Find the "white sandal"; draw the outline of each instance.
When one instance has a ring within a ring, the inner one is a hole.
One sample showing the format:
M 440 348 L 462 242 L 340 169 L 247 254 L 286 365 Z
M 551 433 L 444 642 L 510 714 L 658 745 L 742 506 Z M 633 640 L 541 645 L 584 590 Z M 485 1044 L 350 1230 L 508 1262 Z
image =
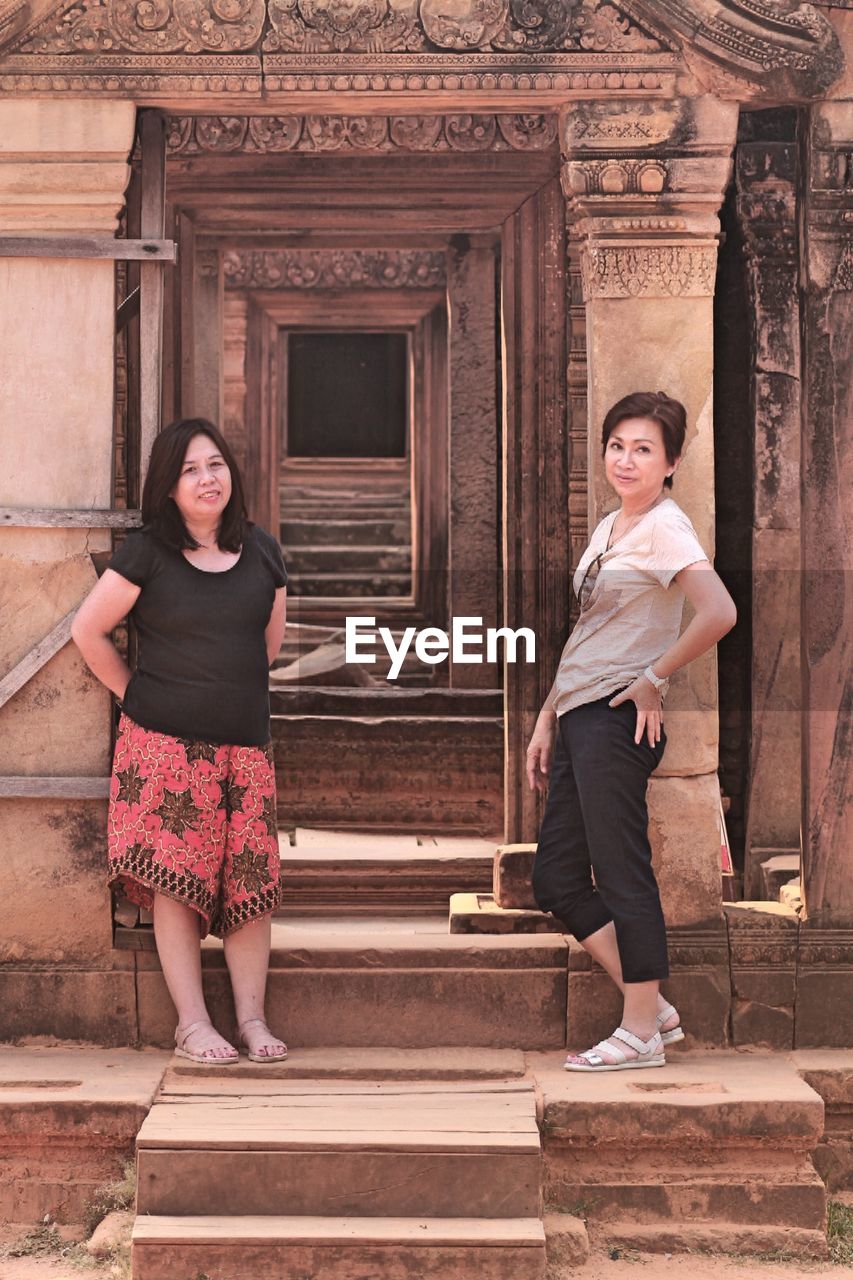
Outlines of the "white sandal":
M 614 1031 L 609 1039 L 578 1055 L 571 1055 L 564 1065 L 567 1071 L 590 1072 L 612 1071 L 666 1066 L 661 1034 L 657 1031 L 648 1041 L 644 1041 L 621 1026 Z M 613 1040 L 621 1041 L 634 1050 L 637 1056 L 631 1059 Z M 606 1054 L 613 1061 L 607 1061 L 602 1054 Z M 577 1062 L 571 1061 L 577 1057 Z
M 662 1042 L 664 1045 L 677 1043 L 685 1039 L 685 1035 L 680 1023 L 676 1026 L 666 1031 L 662 1031 L 662 1024 L 674 1015 L 678 1016 L 677 1011 L 673 1005 L 669 1004 L 658 1013 L 656 1019 Z
M 287 1058 L 287 1047 L 278 1037 L 274 1036 L 264 1018 L 259 1017 L 250 1019 L 238 1025 L 237 1032 L 238 1043 L 247 1050 L 248 1059 L 252 1062 L 259 1063 L 270 1063 L 281 1062 Z M 282 1050 L 276 1053 L 266 1054 L 255 1053 L 250 1050 L 245 1037 L 245 1029 L 254 1025 L 259 1025 L 265 1028 L 269 1036 L 270 1041 L 278 1040 L 282 1045 Z
M 175 1055 L 195 1063 L 212 1066 L 222 1066 L 233 1065 L 239 1062 L 239 1054 L 235 1049 L 233 1055 L 221 1056 L 216 1055 L 212 1047 L 196 1052 L 185 1049 L 187 1040 L 194 1032 L 203 1027 L 209 1027 L 215 1031 L 210 1021 L 202 1019 L 195 1021 L 183 1028 L 179 1026 L 175 1033 Z

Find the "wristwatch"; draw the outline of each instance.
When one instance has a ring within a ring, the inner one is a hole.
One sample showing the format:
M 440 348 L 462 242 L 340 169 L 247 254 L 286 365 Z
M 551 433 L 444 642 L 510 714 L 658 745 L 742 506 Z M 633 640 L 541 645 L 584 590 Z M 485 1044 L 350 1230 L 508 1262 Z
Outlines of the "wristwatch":
M 644 677 L 648 679 L 655 689 L 659 691 L 665 687 L 668 683 L 668 677 L 658 677 L 655 673 L 651 664 L 643 672 Z

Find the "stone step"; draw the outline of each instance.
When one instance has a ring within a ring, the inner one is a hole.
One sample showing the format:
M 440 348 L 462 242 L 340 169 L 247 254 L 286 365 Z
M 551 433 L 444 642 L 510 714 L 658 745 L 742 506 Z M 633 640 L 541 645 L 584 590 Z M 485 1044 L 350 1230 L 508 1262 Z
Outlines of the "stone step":
M 639 1241 L 660 1238 L 660 1249 L 709 1247 L 713 1229 L 730 1230 L 744 1252 L 763 1252 L 774 1231 L 801 1251 L 820 1253 L 826 1201 L 825 1188 L 810 1158 L 823 1132 L 823 1103 L 787 1055 L 695 1052 L 682 1055 L 667 1051 L 667 1065 L 657 1072 L 567 1073 L 544 1055 L 528 1054 L 527 1063 L 541 1090 L 546 1199 L 554 1208 L 569 1212 L 583 1202 L 592 1238 L 628 1247 L 645 1248 Z
M 411 542 L 411 521 L 408 513 L 395 514 L 386 518 L 367 516 L 357 519 L 350 518 L 340 519 L 333 515 L 328 518 L 319 518 L 314 514 L 296 518 L 290 514 L 280 525 L 280 537 L 286 558 L 305 545 L 379 545 Z
M 389 708 L 383 716 L 273 714 L 271 724 L 276 760 L 280 824 L 292 825 L 481 835 L 490 838 L 502 829 L 504 820 L 504 731 L 502 715 L 405 715 Z
M 306 598 L 382 598 L 392 596 L 409 596 L 412 589 L 412 572 L 353 571 L 349 573 L 343 572 L 293 573 L 289 575 L 288 590 L 290 594 Z
M 545 1238 L 540 1219 L 467 1219 L 299 1217 L 258 1216 L 235 1218 L 157 1216 L 137 1219 L 133 1237 L 133 1273 L 136 1280 L 183 1280 L 203 1273 L 210 1280 L 231 1280 L 238 1275 L 263 1280 L 308 1276 L 313 1280 L 478 1280 L 541 1280 L 545 1273 Z
M 228 1068 L 227 1073 L 174 1056 L 163 1081 L 163 1090 L 170 1094 L 214 1090 L 218 1096 L 268 1092 L 271 1080 L 341 1080 L 459 1082 L 469 1085 L 472 1081 L 521 1079 L 525 1073 L 524 1054 L 518 1049 L 443 1048 L 395 1049 L 387 1046 L 362 1048 L 343 1047 L 295 1050 L 281 1063 L 255 1064 L 242 1057 L 239 1064 Z
M 442 1083 L 354 1082 L 306 1082 L 270 1081 L 265 1093 L 221 1097 L 207 1081 L 197 1093 L 160 1094 L 137 1135 L 137 1214 L 179 1215 L 212 1214 L 357 1215 L 361 1217 L 531 1217 L 540 1214 L 540 1142 L 532 1084 L 522 1081 L 452 1087 Z
M 287 1039 L 292 1050 L 325 1046 L 418 1048 L 475 1046 L 485 1048 L 556 1048 L 565 1044 L 567 1007 L 567 943 L 562 935 L 475 938 L 448 934 L 446 917 L 337 919 L 328 916 L 274 922 L 267 1003 L 270 1024 Z M 154 950 L 137 951 L 137 993 L 141 1043 L 167 1047 L 173 1043 L 174 1017 Z M 206 938 L 202 951 L 205 990 L 214 1019 L 222 1034 L 233 1034 L 233 1009 L 221 942 Z M 125 945 L 139 946 L 136 936 Z
M 397 716 L 443 718 L 452 721 L 447 730 L 448 738 L 453 736 L 453 720 L 460 717 L 484 717 L 499 721 L 503 715 L 504 697 L 502 690 L 431 688 L 427 689 L 401 688 L 388 684 L 375 689 L 345 688 L 329 688 L 306 685 L 271 688 L 270 694 L 271 710 L 274 715 L 285 717 L 295 715 L 341 717 L 357 720 L 367 718 L 379 719 Z
M 411 573 L 412 553 L 411 545 L 391 545 L 387 544 L 367 545 L 360 543 L 356 545 L 302 545 L 291 548 L 287 561 L 289 576 L 297 579 L 304 574 L 336 575 L 341 573 L 384 574 L 391 572 L 402 572 Z
M 488 888 L 491 881 L 494 843 L 477 839 L 409 836 L 315 831 L 298 828 L 289 836 L 284 832 L 279 837 L 283 899 L 278 915 L 331 913 L 341 915 L 378 914 L 385 912 L 398 915 L 434 915 L 446 910 L 451 897 L 459 887 L 471 893 Z

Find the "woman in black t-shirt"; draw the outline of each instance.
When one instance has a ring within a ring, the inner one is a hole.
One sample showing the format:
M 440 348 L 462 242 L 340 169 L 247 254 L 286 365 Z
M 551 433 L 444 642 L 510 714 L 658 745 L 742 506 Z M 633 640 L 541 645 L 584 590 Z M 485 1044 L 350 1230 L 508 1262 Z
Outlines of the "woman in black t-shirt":
M 222 1066 L 238 1061 L 238 1051 L 212 1027 L 201 987 L 200 938 L 210 931 L 222 937 L 234 995 L 239 1040 L 253 1061 L 268 1062 L 286 1057 L 286 1047 L 268 1029 L 263 1012 L 273 912 L 279 901 L 279 861 L 275 780 L 270 739 L 268 672 L 284 636 L 287 576 L 278 542 L 247 519 L 239 470 L 225 440 L 212 424 L 199 418 L 174 422 L 155 439 L 142 499 L 143 528 L 130 534 L 77 614 L 71 633 L 93 673 L 123 702 L 112 772 L 109 817 L 110 882 L 134 902 L 153 911 L 155 937 L 166 982 L 177 1011 L 176 1052 L 196 1062 Z M 139 642 L 137 667 L 132 674 L 110 639 L 115 626 L 128 614 L 135 620 Z

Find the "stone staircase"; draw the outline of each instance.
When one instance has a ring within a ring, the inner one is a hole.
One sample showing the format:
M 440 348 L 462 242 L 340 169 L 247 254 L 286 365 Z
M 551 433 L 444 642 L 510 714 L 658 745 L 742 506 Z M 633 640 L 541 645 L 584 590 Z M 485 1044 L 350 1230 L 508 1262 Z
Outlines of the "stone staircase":
M 832 1057 L 810 1063 L 819 1090 L 790 1056 L 702 1049 L 699 1010 L 688 1023 L 688 1046 L 671 1047 L 663 1071 L 579 1076 L 561 1070 L 568 1033 L 580 1021 L 585 1044 L 610 1030 L 610 1007 L 572 1013 L 568 1004 L 589 1000 L 571 981 L 575 943 L 555 933 L 449 933 L 446 891 L 468 875 L 480 894 L 492 870 L 489 841 L 342 833 L 298 828 L 280 839 L 285 883 L 292 896 L 274 923 L 267 1006 L 271 1026 L 287 1037 L 291 1055 L 285 1063 L 211 1069 L 174 1058 L 137 1136 L 138 1194 L 133 1249 L 133 1280 L 232 1280 L 247 1274 L 271 1280 L 544 1280 L 547 1261 L 564 1269 L 584 1257 L 590 1240 L 604 1246 L 667 1252 L 711 1248 L 754 1254 L 780 1247 L 805 1257 L 825 1257 L 825 1191 L 812 1157 L 819 1149 L 840 1182 L 848 1147 L 825 1142 L 823 1097 L 849 1097 L 853 1079 Z M 167 1047 L 174 1029 L 171 1009 L 154 951 L 142 949 L 135 955 L 140 1041 Z M 221 943 L 207 939 L 201 957 L 211 1015 L 223 1034 L 233 1031 L 229 987 Z M 495 859 L 507 878 L 518 848 Z
M 545 1238 L 541 1215 L 541 1150 L 532 1083 L 523 1079 L 477 1080 L 476 1054 L 460 1080 L 431 1080 L 426 1062 L 421 1080 L 299 1080 L 276 1068 L 220 1078 L 171 1070 L 138 1136 L 138 1186 L 132 1269 L 136 1280 L 183 1280 L 203 1273 L 210 1280 L 231 1280 L 237 1274 L 341 1280 L 362 1276 L 510 1280 L 541 1280 L 545 1265 Z
M 283 502 L 280 536 L 289 572 L 289 593 L 292 597 L 334 599 L 380 598 L 409 595 L 412 588 L 412 550 L 411 505 L 408 492 L 347 492 L 315 490 L 289 492 Z

